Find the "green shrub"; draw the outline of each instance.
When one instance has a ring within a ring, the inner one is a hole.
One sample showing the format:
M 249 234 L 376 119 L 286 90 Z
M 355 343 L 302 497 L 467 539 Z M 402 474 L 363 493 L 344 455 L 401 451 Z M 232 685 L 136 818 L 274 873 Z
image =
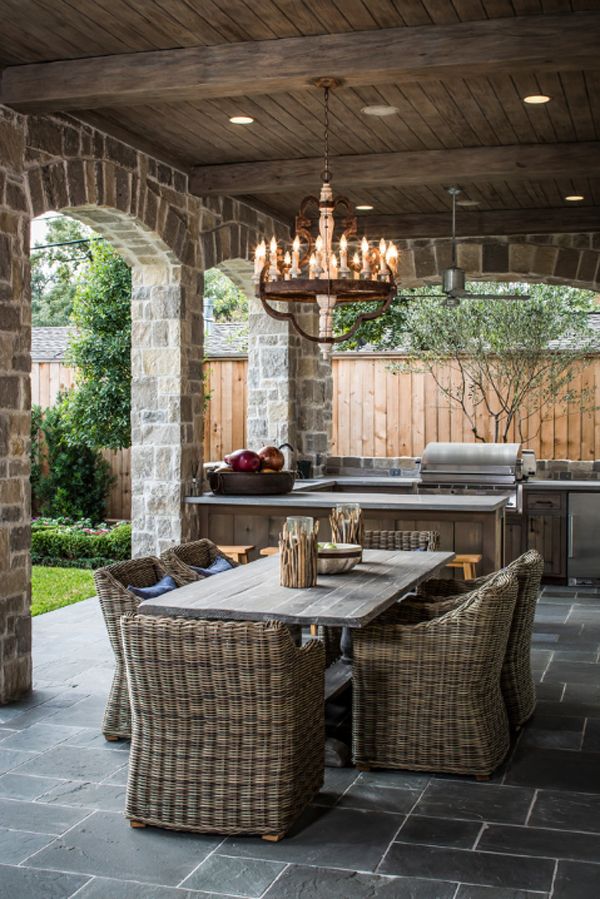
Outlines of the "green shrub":
M 125 560 L 131 558 L 131 525 L 122 524 L 104 533 L 89 533 L 89 528 L 51 524 L 36 524 L 32 530 L 32 559 L 35 564 L 51 565 L 69 567 L 68 563 L 78 563 L 79 567 L 99 567 L 117 561 Z
M 73 444 L 68 420 L 66 416 L 64 400 L 59 398 L 58 404 L 42 412 L 38 407 L 34 407 L 32 418 L 32 474 L 31 479 L 33 508 L 37 513 L 48 516 L 75 519 L 89 519 L 92 523 L 104 519 L 108 489 L 112 480 L 109 466 L 98 450 Z

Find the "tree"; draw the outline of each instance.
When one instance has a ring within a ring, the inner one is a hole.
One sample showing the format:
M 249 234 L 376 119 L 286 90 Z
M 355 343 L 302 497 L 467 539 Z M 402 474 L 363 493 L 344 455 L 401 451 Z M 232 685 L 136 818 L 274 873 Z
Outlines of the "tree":
M 89 447 L 123 448 L 130 446 L 131 342 L 131 272 L 127 265 L 108 243 L 102 241 L 90 245 L 91 260 L 85 277 L 80 280 L 75 290 L 71 320 L 76 330 L 76 335 L 71 340 L 66 361 L 77 368 L 77 386 L 67 395 L 66 404 L 73 441 Z
M 233 321 L 248 321 L 248 300 L 244 292 L 237 287 L 225 274 L 218 269 L 214 268 L 206 271 L 204 277 L 204 298 L 205 306 L 212 307 L 213 320 L 226 322 Z
M 580 411 L 593 408 L 591 393 L 573 386 L 574 377 L 585 367 L 587 356 L 598 348 L 598 340 L 589 323 L 589 314 L 593 307 L 590 292 L 545 285 L 517 285 L 477 284 L 482 292 L 530 293 L 531 299 L 520 302 L 463 299 L 456 308 L 439 299 L 416 299 L 408 303 L 403 333 L 396 336 L 408 358 L 402 368 L 430 374 L 442 394 L 451 403 L 460 407 L 471 427 L 474 438 L 481 441 L 508 442 L 515 433 L 518 440 L 532 439 L 556 406 L 566 408 L 567 404 L 578 404 Z
M 64 216 L 56 216 L 49 219 L 43 244 L 63 244 L 63 246 L 49 247 L 42 249 L 32 249 L 31 260 L 32 320 L 34 326 L 68 326 L 73 303 L 77 279 L 84 274 L 91 258 L 90 243 L 68 244 L 69 241 L 86 239 L 94 233 L 77 221 Z

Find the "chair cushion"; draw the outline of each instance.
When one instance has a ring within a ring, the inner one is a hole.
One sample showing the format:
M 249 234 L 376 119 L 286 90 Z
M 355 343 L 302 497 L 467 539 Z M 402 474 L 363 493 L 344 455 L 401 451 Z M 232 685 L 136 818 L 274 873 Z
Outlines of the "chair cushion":
M 126 588 L 143 600 L 156 598 L 176 588 L 177 584 L 171 575 L 166 575 L 153 585 L 146 587 L 137 587 L 130 585 Z
M 234 567 L 228 559 L 218 556 L 212 564 L 207 567 L 203 567 L 191 565 L 189 567 L 197 573 L 203 576 L 208 577 L 231 569 Z

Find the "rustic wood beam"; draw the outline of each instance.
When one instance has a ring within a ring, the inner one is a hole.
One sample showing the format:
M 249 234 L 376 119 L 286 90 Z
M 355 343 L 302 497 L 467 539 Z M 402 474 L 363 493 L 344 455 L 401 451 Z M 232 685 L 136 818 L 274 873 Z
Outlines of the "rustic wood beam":
M 303 89 L 320 76 L 337 76 L 351 86 L 389 82 L 400 83 L 424 78 L 465 77 L 487 73 L 530 69 L 561 70 L 600 66 L 598 50 L 600 39 L 600 16 L 597 12 L 557 16 L 533 15 L 447 25 L 381 29 L 366 31 L 123 54 L 7 67 L 3 72 L 0 102 L 23 111 L 55 111 L 262 94 Z
M 600 206 L 580 206 L 576 207 L 529 208 L 502 210 L 479 210 L 460 208 L 457 212 L 457 234 L 461 237 L 475 237 L 531 234 L 568 233 L 600 231 Z M 405 239 L 450 237 L 450 209 L 447 213 L 392 215 L 361 215 L 358 220 L 358 235 L 366 234 L 371 240 L 383 236 L 387 239 L 398 240 Z
M 378 187 L 389 185 L 397 187 L 428 184 L 447 184 L 463 180 L 467 182 L 513 179 L 539 179 L 581 174 L 592 175 L 600 169 L 600 142 L 540 144 L 416 151 L 334 157 L 331 162 L 335 185 L 371 186 Z M 223 194 L 229 195 L 285 192 L 295 188 L 318 187 L 319 174 L 322 169 L 322 158 L 308 158 L 216 165 L 196 167 L 192 170 L 191 189 L 198 195 Z

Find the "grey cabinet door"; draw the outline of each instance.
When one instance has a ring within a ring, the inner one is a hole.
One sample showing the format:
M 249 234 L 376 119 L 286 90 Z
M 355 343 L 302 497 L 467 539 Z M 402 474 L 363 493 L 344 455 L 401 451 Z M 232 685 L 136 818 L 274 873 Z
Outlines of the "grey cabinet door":
M 568 578 L 596 579 L 600 578 L 600 493 L 573 493 L 569 493 L 568 536 Z

